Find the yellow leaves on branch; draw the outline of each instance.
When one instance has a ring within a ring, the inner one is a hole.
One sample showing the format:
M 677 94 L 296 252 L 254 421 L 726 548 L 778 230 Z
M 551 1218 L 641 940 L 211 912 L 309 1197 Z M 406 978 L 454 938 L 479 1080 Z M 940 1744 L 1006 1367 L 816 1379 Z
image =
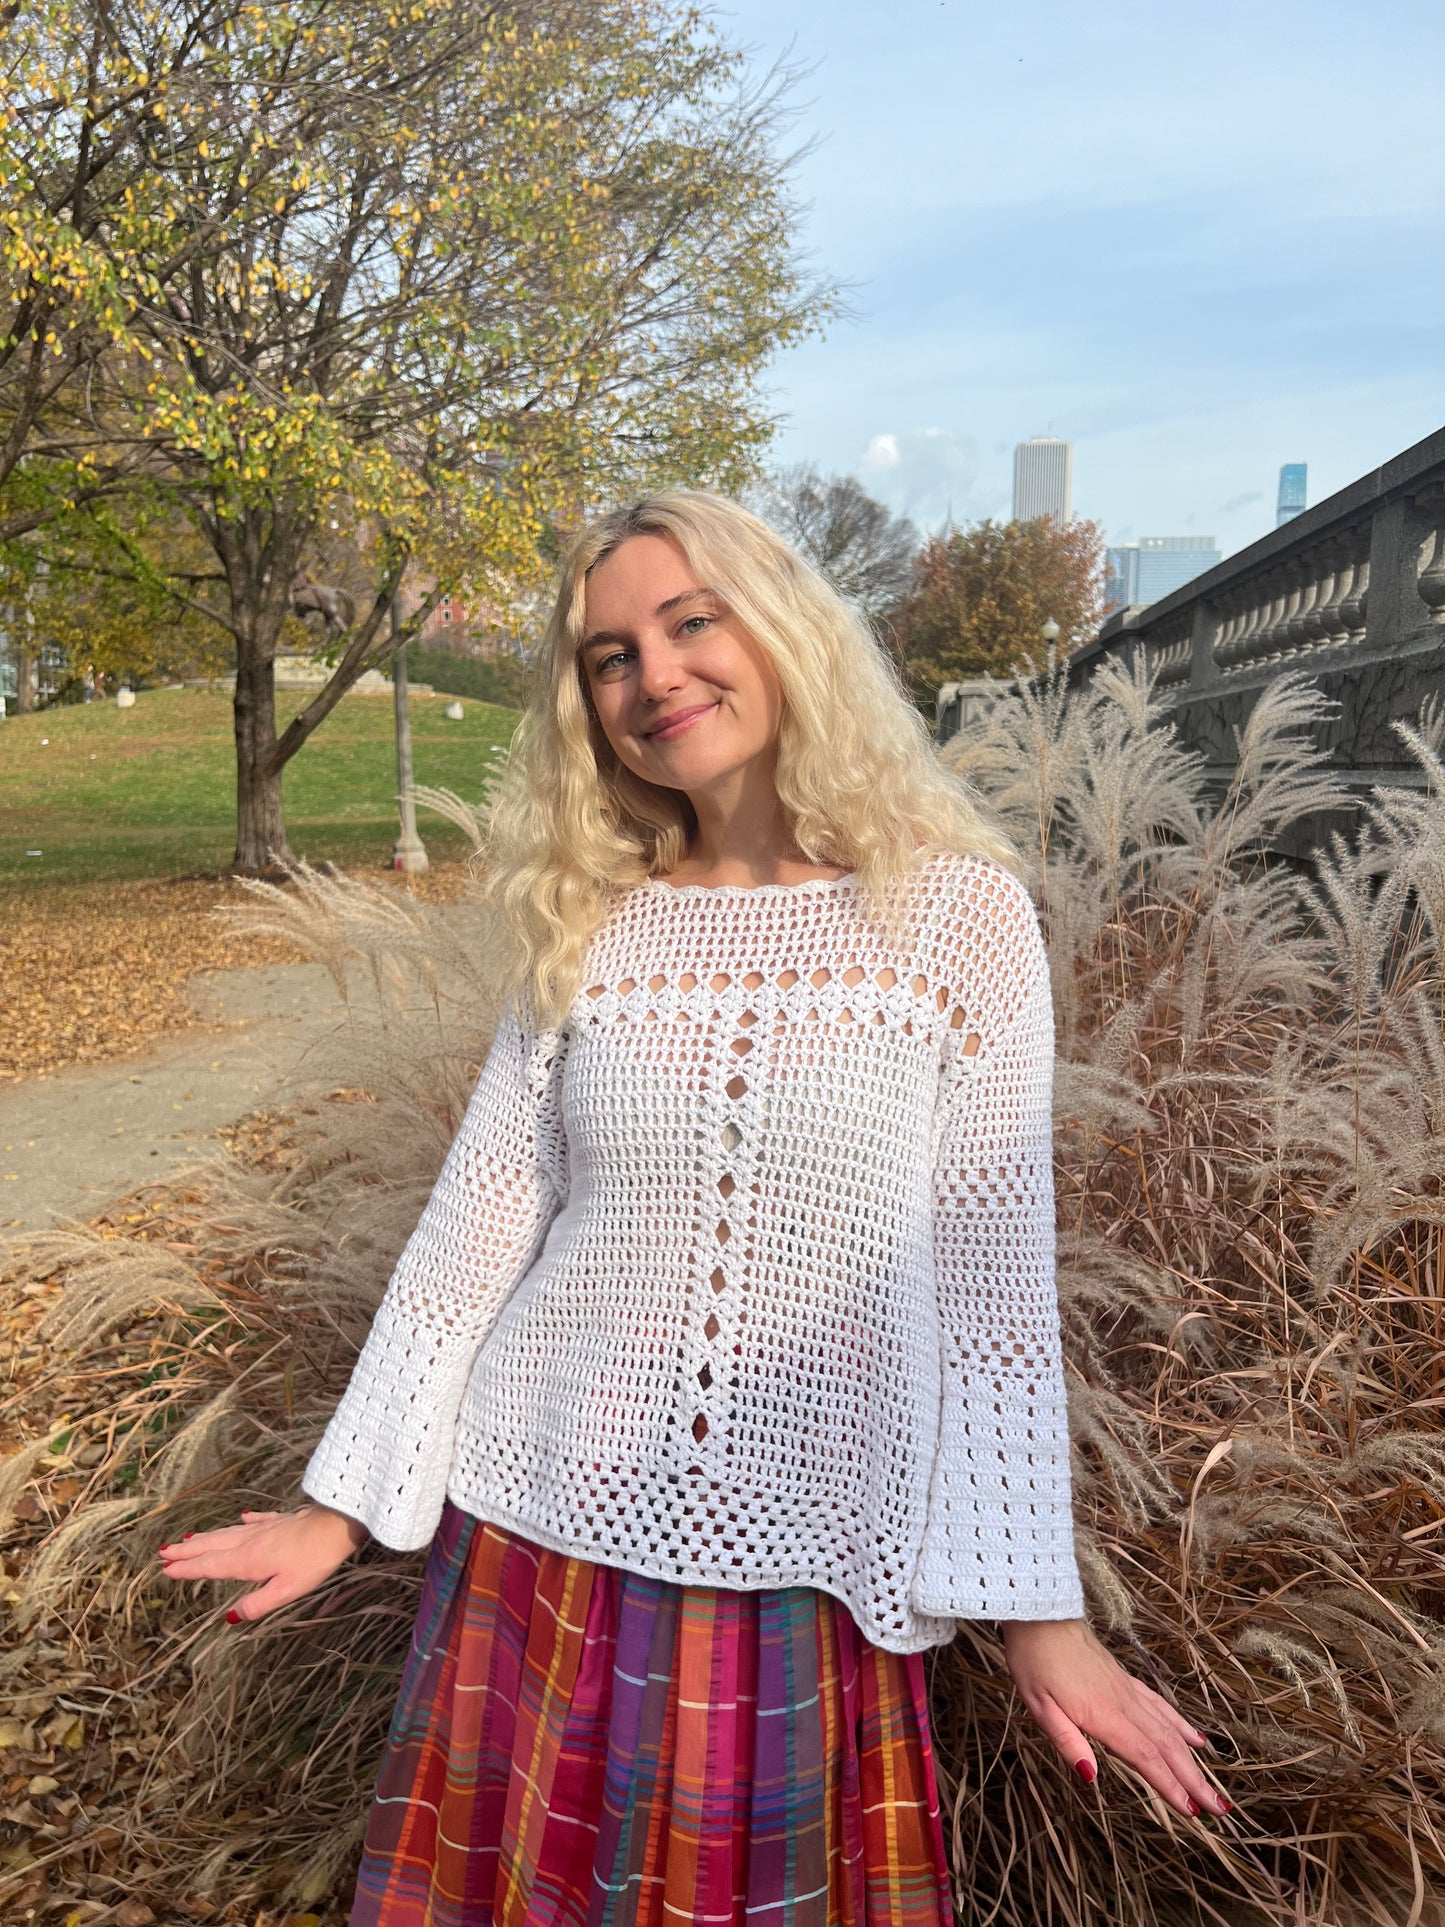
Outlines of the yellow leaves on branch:
M 241 84 L 229 94 L 188 84 L 164 98 L 167 11 L 138 0 L 150 24 L 156 166 L 117 196 L 108 261 L 53 221 L 46 230 L 9 184 L 21 158 L 7 143 L 10 102 L 0 108 L 0 273 L 45 275 L 61 302 L 84 303 L 118 335 L 129 328 L 136 362 L 125 365 L 138 428 L 187 487 L 197 458 L 229 505 L 298 498 L 311 514 L 344 497 L 347 516 L 378 515 L 417 543 L 454 543 L 522 555 L 550 515 L 625 472 L 639 442 L 699 479 L 762 432 L 747 388 L 773 346 L 790 334 L 786 220 L 769 220 L 765 171 L 732 179 L 707 140 L 709 88 L 723 70 L 679 14 L 599 0 L 552 37 L 500 15 L 472 33 L 474 13 L 454 0 L 384 0 L 364 16 L 283 0 L 227 8 L 223 42 L 201 52 Z M 348 202 L 353 135 L 384 161 L 385 195 L 368 188 L 368 282 L 334 308 L 349 364 L 308 369 L 295 307 L 335 296 L 328 223 Z M 303 140 L 278 109 L 299 49 L 357 105 L 344 141 Z M 685 288 L 683 323 L 618 326 L 619 297 L 642 254 L 647 182 L 659 195 L 657 290 Z M 177 339 L 191 317 L 157 282 L 158 265 L 215 216 L 225 194 L 224 233 L 211 228 L 200 268 L 206 293 L 190 346 L 204 379 L 193 380 Z M 466 53 L 444 84 L 378 105 L 375 81 L 403 73 L 410 50 L 440 46 L 433 29 L 450 19 L 467 22 Z M 380 286 L 392 314 L 385 347 L 364 302 Z M 55 321 L 47 347 L 61 351 L 71 323 Z M 535 411 L 524 428 L 507 419 L 525 398 Z M 670 188 L 682 228 L 661 208 Z M 666 338 L 662 354 L 643 345 L 649 332 Z M 409 311 L 395 288 L 422 290 Z

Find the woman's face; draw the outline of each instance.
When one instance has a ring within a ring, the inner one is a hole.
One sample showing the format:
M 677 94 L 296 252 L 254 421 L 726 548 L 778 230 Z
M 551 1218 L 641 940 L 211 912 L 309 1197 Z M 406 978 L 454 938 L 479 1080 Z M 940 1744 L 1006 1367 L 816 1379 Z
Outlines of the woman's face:
M 782 707 L 782 692 L 770 657 L 694 572 L 671 537 L 647 533 L 630 537 L 592 571 L 587 581 L 580 669 L 604 734 L 623 765 L 658 786 L 697 792 L 775 752 Z

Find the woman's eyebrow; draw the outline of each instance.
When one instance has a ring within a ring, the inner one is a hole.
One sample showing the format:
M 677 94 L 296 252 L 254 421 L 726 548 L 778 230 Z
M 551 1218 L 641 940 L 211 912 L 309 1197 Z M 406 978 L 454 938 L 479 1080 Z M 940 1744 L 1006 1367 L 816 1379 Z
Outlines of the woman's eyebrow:
M 716 598 L 716 591 L 704 586 L 699 586 L 679 593 L 658 605 L 654 612 L 655 616 L 661 617 L 688 601 L 701 596 Z M 583 653 L 597 645 L 608 644 L 629 639 L 625 632 L 598 630 L 585 637 L 580 649 Z

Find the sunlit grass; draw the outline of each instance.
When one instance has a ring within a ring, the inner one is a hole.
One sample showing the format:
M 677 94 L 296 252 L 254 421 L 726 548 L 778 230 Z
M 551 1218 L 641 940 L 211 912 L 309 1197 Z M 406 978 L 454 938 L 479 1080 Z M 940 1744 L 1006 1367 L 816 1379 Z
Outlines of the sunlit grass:
M 0 886 L 127 879 L 215 871 L 230 862 L 235 846 L 235 755 L 230 697 L 223 689 L 179 688 L 141 692 L 129 711 L 108 702 L 60 707 L 0 723 Z M 311 861 L 361 868 L 385 864 L 397 829 L 393 699 L 388 692 L 347 696 L 286 768 L 282 793 L 293 850 Z M 410 706 L 415 780 L 477 799 L 495 749 L 507 744 L 518 712 L 468 700 L 459 721 L 445 718 L 446 697 L 414 695 Z M 452 824 L 421 816 L 422 839 L 440 855 L 461 856 L 468 846 Z M 278 725 L 282 727 L 308 697 L 305 691 L 278 691 Z

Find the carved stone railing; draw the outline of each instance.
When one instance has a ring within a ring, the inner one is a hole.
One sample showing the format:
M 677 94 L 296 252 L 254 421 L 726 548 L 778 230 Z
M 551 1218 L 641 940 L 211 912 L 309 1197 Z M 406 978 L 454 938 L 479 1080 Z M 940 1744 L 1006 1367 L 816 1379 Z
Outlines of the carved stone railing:
M 1106 660 L 1141 661 L 1157 674 L 1156 688 L 1187 745 L 1202 753 L 1212 783 L 1226 782 L 1235 760 L 1235 739 L 1261 689 L 1284 670 L 1304 670 L 1339 706 L 1321 741 L 1350 790 L 1361 793 L 1380 782 L 1417 785 L 1424 779 L 1391 726 L 1397 719 L 1414 720 L 1426 695 L 1445 691 L 1445 430 L 1441 430 L 1160 601 L 1115 612 L 1097 636 L 1068 658 L 1069 684 L 1080 685 Z M 960 726 L 959 684 L 939 691 L 938 741 L 946 741 Z

